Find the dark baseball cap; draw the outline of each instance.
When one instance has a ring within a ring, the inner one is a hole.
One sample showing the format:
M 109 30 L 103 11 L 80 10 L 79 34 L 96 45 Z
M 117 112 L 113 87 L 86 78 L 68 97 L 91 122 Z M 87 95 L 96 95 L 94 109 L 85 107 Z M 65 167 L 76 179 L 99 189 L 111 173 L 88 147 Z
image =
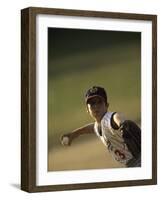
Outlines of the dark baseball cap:
M 99 86 L 94 86 L 89 89 L 88 90 L 85 95 L 85 102 L 88 103 L 89 99 L 96 97 L 96 96 L 99 97 L 103 98 L 106 103 L 107 101 L 107 95 L 105 89 Z

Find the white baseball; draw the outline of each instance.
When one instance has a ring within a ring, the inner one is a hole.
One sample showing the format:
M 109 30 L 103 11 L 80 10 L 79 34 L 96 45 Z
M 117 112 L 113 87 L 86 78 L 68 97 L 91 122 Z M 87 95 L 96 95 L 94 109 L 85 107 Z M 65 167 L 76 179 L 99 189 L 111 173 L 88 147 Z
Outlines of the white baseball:
M 69 138 L 66 136 L 64 136 L 62 140 L 63 145 L 68 145 L 69 143 Z

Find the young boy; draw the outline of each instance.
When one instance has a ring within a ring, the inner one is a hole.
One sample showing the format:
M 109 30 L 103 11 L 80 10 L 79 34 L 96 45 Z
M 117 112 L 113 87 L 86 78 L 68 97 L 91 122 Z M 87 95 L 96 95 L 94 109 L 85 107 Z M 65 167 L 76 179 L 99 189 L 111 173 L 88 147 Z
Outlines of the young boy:
M 79 136 L 85 134 L 96 134 L 107 148 L 109 152 L 110 152 L 114 159 L 123 164 L 127 167 L 141 167 L 141 131 L 139 127 L 132 121 L 123 119 L 122 115 L 116 112 L 109 112 L 108 109 L 109 105 L 107 95 L 103 87 L 94 86 L 88 90 L 85 96 L 85 100 L 87 108 L 87 111 L 94 120 L 95 122 L 84 126 L 75 130 L 70 133 L 66 134 L 61 137 L 61 142 L 63 145 L 70 146 L 73 140 Z

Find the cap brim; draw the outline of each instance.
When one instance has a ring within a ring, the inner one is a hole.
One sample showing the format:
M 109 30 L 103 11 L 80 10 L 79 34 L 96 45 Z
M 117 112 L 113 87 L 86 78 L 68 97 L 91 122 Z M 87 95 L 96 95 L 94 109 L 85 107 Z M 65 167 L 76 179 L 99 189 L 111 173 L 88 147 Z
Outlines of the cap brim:
M 95 95 L 91 96 L 86 99 L 86 103 L 90 102 L 88 101 L 90 100 L 94 98 L 94 97 L 98 97 L 104 100 L 104 98 L 102 96 L 98 95 Z

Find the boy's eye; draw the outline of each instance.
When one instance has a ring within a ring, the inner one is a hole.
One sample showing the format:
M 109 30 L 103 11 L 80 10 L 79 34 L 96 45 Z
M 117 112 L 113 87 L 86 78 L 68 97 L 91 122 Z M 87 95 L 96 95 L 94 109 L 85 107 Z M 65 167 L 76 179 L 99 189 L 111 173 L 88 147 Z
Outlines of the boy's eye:
M 88 104 L 91 106 L 92 106 L 96 103 L 94 102 L 89 102 Z
M 88 103 L 91 105 L 91 106 L 97 104 L 101 104 L 103 102 L 100 100 L 96 100 L 98 101 L 92 101 Z
M 91 102 L 90 104 L 91 106 L 95 105 L 95 102 Z

